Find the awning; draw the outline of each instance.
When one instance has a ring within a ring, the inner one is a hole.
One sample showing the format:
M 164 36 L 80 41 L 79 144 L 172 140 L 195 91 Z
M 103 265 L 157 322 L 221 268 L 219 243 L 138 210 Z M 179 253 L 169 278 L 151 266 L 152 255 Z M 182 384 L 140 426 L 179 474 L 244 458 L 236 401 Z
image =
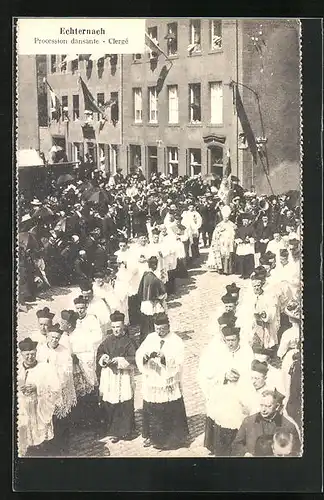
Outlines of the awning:
M 37 151 L 34 149 L 25 149 L 23 150 L 18 150 L 17 155 L 17 162 L 18 168 L 31 167 L 39 167 L 44 166 L 44 162 Z

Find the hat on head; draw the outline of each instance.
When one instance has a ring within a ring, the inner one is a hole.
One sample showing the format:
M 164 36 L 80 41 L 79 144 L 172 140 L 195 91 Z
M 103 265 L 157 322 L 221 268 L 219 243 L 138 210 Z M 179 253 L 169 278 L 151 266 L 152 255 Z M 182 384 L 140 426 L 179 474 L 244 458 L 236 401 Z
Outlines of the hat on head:
M 240 333 L 240 329 L 239 327 L 229 326 L 224 326 L 222 329 L 222 333 L 224 336 L 228 336 L 237 335 L 237 337 Z
M 87 280 L 80 282 L 79 286 L 81 291 L 88 291 L 93 289 L 92 283 L 89 281 L 85 281 Z
M 62 310 L 61 313 L 61 319 L 66 321 L 68 322 L 72 322 L 76 319 L 76 315 L 75 311 L 71 310 Z
M 86 299 L 81 295 L 77 297 L 73 301 L 75 305 L 80 304 L 86 305 L 87 303 Z
M 300 243 L 298 239 L 296 238 L 294 238 L 290 239 L 289 237 L 289 244 L 294 246 L 297 247 L 298 247 Z
M 236 301 L 236 297 L 235 297 L 231 294 L 230 293 L 226 293 L 225 295 L 221 297 L 221 299 L 224 304 L 235 303 Z
M 282 257 L 288 257 L 289 255 L 289 253 L 287 249 L 280 249 L 279 251 L 279 255 Z
M 226 286 L 227 294 L 238 296 L 240 291 L 240 289 L 241 288 L 237 287 L 236 283 L 232 283 L 232 284 Z
M 160 230 L 159 229 L 155 227 L 152 231 L 152 234 L 155 235 L 159 235 L 160 234 Z
M 258 266 L 251 275 L 251 280 L 259 280 L 263 281 L 266 279 L 267 273 L 266 269 L 262 266 Z
M 30 351 L 35 350 L 38 344 L 38 342 L 34 341 L 29 337 L 28 337 L 23 340 L 19 342 L 18 346 L 21 352 L 22 351 Z
M 42 205 L 42 204 L 39 199 L 35 198 L 30 202 L 31 205 L 38 206 Z
M 61 324 L 57 323 L 53 325 L 49 328 L 49 332 L 56 332 L 61 334 L 61 335 L 63 334 L 63 330 L 61 330 L 60 325 Z
M 231 181 L 234 182 L 239 182 L 239 180 L 237 176 L 232 175 L 231 177 Z
M 56 315 L 53 313 L 51 313 L 49 308 L 48 307 L 44 307 L 43 309 L 37 311 L 36 314 L 37 318 L 41 318 L 54 319 L 52 318 Z
M 228 205 L 224 205 L 221 209 L 221 213 L 222 217 L 229 217 L 230 213 L 231 215 L 231 210 L 229 206 Z
M 237 318 L 232 311 L 228 312 L 224 312 L 218 319 L 218 321 L 219 325 L 234 326 Z
M 272 350 L 256 344 L 255 343 L 252 347 L 252 349 L 255 354 L 259 354 L 263 355 L 270 356 L 273 354 Z
M 110 317 L 111 322 L 120 322 L 120 321 L 124 322 L 125 316 L 124 314 L 119 311 L 113 311 L 115 312 L 111 314 Z
M 153 320 L 155 325 L 160 325 L 169 324 L 169 319 L 167 315 L 167 314 L 160 312 L 162 313 L 158 313 L 153 316 Z
M 300 303 L 295 300 L 291 300 L 287 305 L 285 310 L 285 314 L 291 318 L 298 320 L 300 320 Z
M 268 370 L 268 366 L 266 362 L 261 362 L 257 360 L 253 360 L 251 364 L 251 370 L 254 371 L 261 373 L 265 375 L 267 374 Z
M 105 275 L 102 271 L 96 271 L 93 276 L 95 277 L 93 278 L 101 278 L 103 279 Z

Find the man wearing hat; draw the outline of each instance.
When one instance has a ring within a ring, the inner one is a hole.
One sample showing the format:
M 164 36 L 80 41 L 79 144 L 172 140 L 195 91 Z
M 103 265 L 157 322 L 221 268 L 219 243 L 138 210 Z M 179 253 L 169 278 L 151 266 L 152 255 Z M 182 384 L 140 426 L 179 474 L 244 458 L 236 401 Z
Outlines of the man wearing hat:
M 300 451 L 300 441 L 296 426 L 280 413 L 280 403 L 277 392 L 267 390 L 262 393 L 260 404 L 260 410 L 258 413 L 248 416 L 244 419 L 232 445 L 232 456 L 253 457 L 255 454 L 255 446 L 258 438 L 262 435 L 274 435 L 280 428 L 284 429 L 293 435 L 294 448 L 294 452 L 297 456 Z
M 75 414 L 75 420 L 83 421 L 88 424 L 97 417 L 97 397 L 98 381 L 96 375 L 96 355 L 97 349 L 102 339 L 102 331 L 98 319 L 94 316 L 88 313 L 87 309 L 88 301 L 81 295 L 74 299 L 74 303 L 78 318 L 76 322 L 76 327 L 70 335 L 70 341 L 72 349 L 72 359 L 75 366 L 73 369 L 82 374 L 77 376 L 81 379 L 80 387 L 77 391 L 79 397 L 77 407 L 78 411 Z M 82 383 L 83 379 L 85 379 L 85 383 Z
M 229 220 L 231 212 L 230 206 L 226 205 L 221 209 L 222 221 L 217 224 L 213 233 L 212 242 L 207 261 L 207 266 L 223 274 L 232 274 L 233 272 L 235 230 L 236 228 L 235 224 Z
M 125 316 L 120 311 L 116 311 L 110 316 L 112 328 L 112 335 L 107 336 L 99 346 L 96 355 L 96 363 L 97 377 L 99 384 L 99 395 L 102 407 L 105 415 L 104 417 L 107 428 L 107 432 L 113 443 L 117 443 L 120 439 L 126 439 L 131 436 L 135 429 L 134 404 L 134 393 L 135 387 L 134 374 L 136 345 L 132 338 L 129 336 L 124 324 Z
M 240 341 L 240 327 L 226 326 L 221 329 L 224 341 L 222 344 L 214 337 L 203 352 L 199 363 L 198 380 L 206 400 L 206 421 L 204 445 L 214 456 L 230 456 L 231 444 L 244 417 L 243 408 L 241 404 L 241 393 L 246 388 L 249 378 L 249 371 L 253 357 L 252 349 L 247 345 L 241 346 Z
M 184 345 L 182 339 L 170 330 L 169 319 L 165 313 L 160 313 L 154 316 L 154 332 L 149 334 L 136 352 L 136 363 L 142 375 L 143 411 L 143 424 L 142 432 L 145 447 L 153 445 L 156 449 L 174 449 L 185 445 L 189 435 L 188 426 L 182 391 L 182 373 L 184 361 Z
M 273 229 L 273 239 L 271 239 L 267 245 L 266 249 L 267 253 L 269 251 L 276 255 L 276 262 L 278 263 L 280 259 L 280 252 L 284 247 L 284 243 L 281 236 L 280 232 L 278 228 Z
M 19 362 L 17 379 L 18 383 L 18 392 L 17 396 L 18 400 L 18 448 L 19 456 L 21 457 L 29 453 L 34 455 L 44 453 L 46 454 L 46 449 L 39 446 L 46 441 L 52 440 L 54 436 L 53 429 L 53 416 L 57 401 L 59 397 L 59 381 L 57 375 L 50 365 L 46 363 L 37 362 L 36 355 L 37 342 L 28 337 L 18 343 L 21 358 L 21 362 Z
M 87 303 L 87 314 L 95 316 L 99 321 L 103 337 L 105 335 L 106 335 L 108 330 L 110 330 L 110 317 L 111 311 L 108 303 L 100 297 L 95 296 L 93 290 L 93 284 L 89 281 L 85 280 L 80 283 L 80 290 L 81 294 L 85 299 Z
M 55 315 L 56 314 L 52 313 L 48 307 L 44 307 L 43 309 L 39 310 L 36 312 L 38 327 L 38 331 L 33 333 L 32 335 L 32 339 L 37 342 L 40 343 L 45 343 L 46 341 L 46 336 L 49 330 L 53 323 L 53 319 Z
M 213 319 L 210 323 L 210 328 L 209 330 L 211 335 L 218 337 L 220 341 L 223 341 L 222 330 L 223 327 L 228 326 L 233 326 L 234 328 L 237 319 L 233 311 L 228 311 L 230 312 L 223 312 L 217 319 L 215 322 L 216 316 L 217 315 L 213 315 Z
M 261 397 L 262 393 L 266 390 L 273 390 L 276 388 L 268 384 L 267 375 L 269 370 L 267 361 L 261 361 L 254 359 L 251 364 L 251 383 L 247 386 L 245 391 L 242 391 L 242 404 L 246 415 L 254 414 L 260 411 L 260 405 Z
M 148 260 L 148 266 L 149 270 L 144 273 L 141 280 L 138 290 L 138 296 L 140 301 L 141 321 L 140 329 L 141 333 L 141 342 L 145 339 L 148 334 L 154 331 L 153 315 L 159 312 L 164 312 L 167 310 L 166 299 L 166 290 L 163 283 L 156 274 L 158 263 L 157 257 L 152 256 Z
M 256 239 L 256 236 L 254 227 L 251 223 L 251 215 L 247 213 L 243 213 L 241 216 L 242 225 L 238 226 L 235 233 L 236 253 L 236 270 L 240 277 L 244 279 L 249 278 L 254 269 L 255 265 L 254 258 L 254 247 Z
M 268 245 L 269 241 L 273 239 L 273 230 L 269 223 L 269 218 L 267 214 L 263 214 L 261 218 L 256 225 L 255 231 L 256 231 L 255 255 L 255 260 L 256 258 L 255 265 L 258 266 L 259 264 L 259 260 L 260 256 L 264 254 Z
M 199 249 L 198 245 L 199 241 L 199 233 L 202 223 L 202 217 L 196 209 L 193 203 L 189 203 L 188 210 L 183 212 L 181 221 L 182 225 L 186 227 L 188 233 L 192 259 L 199 257 Z
M 46 334 L 47 342 L 40 345 L 37 350 L 37 361 L 49 364 L 55 373 L 59 381 L 59 397 L 56 403 L 54 414 L 54 438 L 62 452 L 67 444 L 70 422 L 69 417 L 71 410 L 77 403 L 73 377 L 73 367 L 71 351 L 59 343 L 63 332 L 59 329 L 59 324 L 54 324 Z

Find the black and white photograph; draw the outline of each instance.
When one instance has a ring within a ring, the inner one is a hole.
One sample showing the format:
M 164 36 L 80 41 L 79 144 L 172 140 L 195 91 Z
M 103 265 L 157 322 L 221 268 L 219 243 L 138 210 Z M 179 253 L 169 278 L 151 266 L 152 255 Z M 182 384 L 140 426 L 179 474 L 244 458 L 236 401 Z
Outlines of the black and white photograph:
M 61 36 L 73 38 L 76 52 L 91 52 L 95 35 L 107 37 L 101 53 L 96 46 L 94 54 L 63 54 L 65 38 L 51 39 L 35 34 L 36 54 L 16 53 L 17 295 L 16 368 L 16 436 L 18 458 L 144 458 L 303 457 L 303 322 L 302 249 L 303 245 L 301 24 L 297 18 L 143 18 L 143 50 L 132 54 L 131 34 L 108 37 L 104 17 L 100 29 L 79 29 L 82 19 L 62 18 Z M 19 23 L 16 36 L 22 46 Z

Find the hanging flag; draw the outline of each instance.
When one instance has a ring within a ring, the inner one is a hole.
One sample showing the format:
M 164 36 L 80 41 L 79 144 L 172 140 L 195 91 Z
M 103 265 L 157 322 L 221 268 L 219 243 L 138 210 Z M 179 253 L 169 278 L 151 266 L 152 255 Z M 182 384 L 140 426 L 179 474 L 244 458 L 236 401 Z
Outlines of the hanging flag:
M 234 87 L 235 99 L 236 108 L 237 112 L 243 131 L 245 135 L 248 146 L 253 157 L 254 162 L 257 163 L 258 152 L 254 134 L 245 110 L 237 84 L 233 82 Z
M 48 82 L 45 76 L 43 80 L 45 84 L 46 83 L 49 89 L 51 100 L 51 111 L 57 122 L 58 121 L 59 121 L 61 117 L 61 103 L 59 98 L 56 94 L 51 86 Z
M 164 65 L 161 70 L 159 76 L 157 80 L 156 89 L 158 95 L 162 89 L 166 78 L 171 67 L 171 65 L 168 69 L 166 65 Z
M 164 52 L 154 40 L 146 33 L 145 34 L 145 45 L 149 48 L 151 52 L 154 52 L 158 54 L 156 55 L 163 54 L 166 58 L 168 61 L 169 59 L 168 57 Z
M 105 118 L 104 113 L 102 109 L 99 106 L 90 91 L 81 77 L 79 77 L 79 82 L 80 82 L 83 93 L 84 101 L 84 109 L 90 111 L 100 113 Z

